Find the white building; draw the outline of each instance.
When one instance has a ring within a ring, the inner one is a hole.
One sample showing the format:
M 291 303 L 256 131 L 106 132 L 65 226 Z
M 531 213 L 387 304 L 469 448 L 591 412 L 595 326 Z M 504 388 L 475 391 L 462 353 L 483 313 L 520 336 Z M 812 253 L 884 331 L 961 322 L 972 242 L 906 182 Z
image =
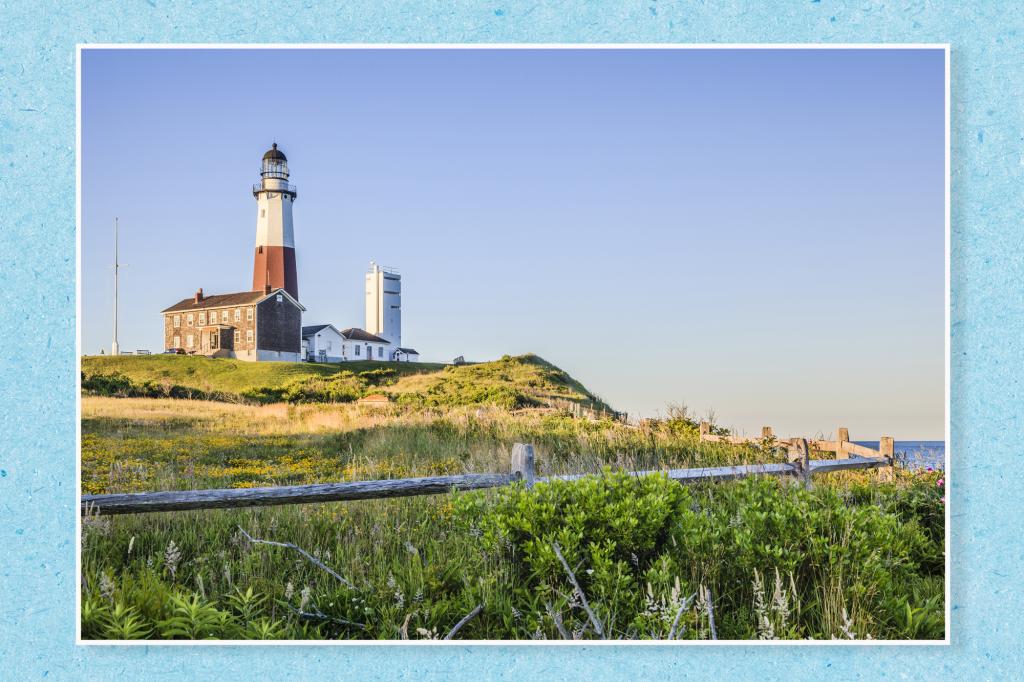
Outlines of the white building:
M 384 268 L 371 261 L 369 272 L 365 275 L 366 287 L 365 328 L 367 332 L 385 339 L 395 348 L 401 347 L 401 276 L 392 268 Z
M 302 326 L 302 358 L 307 361 L 314 362 L 341 362 L 344 354 L 344 344 L 345 340 L 340 331 L 330 324 Z
M 358 328 L 351 328 L 340 331 L 331 324 L 322 324 L 302 327 L 302 356 L 304 360 L 312 362 L 341 362 L 366 360 L 381 361 L 391 360 L 393 355 L 392 346 L 384 339 Z M 402 361 L 411 361 L 404 357 Z
M 366 331 L 371 334 L 387 341 L 389 345 L 385 352 L 385 359 L 403 362 L 415 362 L 419 360 L 419 353 L 414 349 L 402 347 L 401 338 L 401 275 L 393 268 L 385 268 L 371 261 L 369 272 L 365 275 L 366 303 L 365 309 Z
M 358 328 L 351 328 L 340 331 L 345 340 L 345 344 L 343 348 L 343 361 L 363 360 L 386 361 L 391 360 L 392 345 L 385 339 Z
M 393 351 L 393 357 L 396 362 L 419 362 L 419 353 L 415 349 L 407 348 L 398 348 Z

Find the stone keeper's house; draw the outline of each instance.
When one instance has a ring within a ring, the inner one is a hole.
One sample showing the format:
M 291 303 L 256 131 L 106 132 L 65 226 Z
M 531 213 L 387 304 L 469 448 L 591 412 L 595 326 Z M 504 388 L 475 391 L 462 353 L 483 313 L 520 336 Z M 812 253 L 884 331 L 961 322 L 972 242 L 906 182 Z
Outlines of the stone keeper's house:
M 186 299 L 162 311 L 165 331 L 165 349 L 183 349 L 186 353 L 255 361 L 273 360 L 298 361 L 302 359 L 302 336 L 301 313 L 306 309 L 283 288 L 272 289 L 268 286 L 264 290 L 205 296 L 200 288 L 192 298 Z

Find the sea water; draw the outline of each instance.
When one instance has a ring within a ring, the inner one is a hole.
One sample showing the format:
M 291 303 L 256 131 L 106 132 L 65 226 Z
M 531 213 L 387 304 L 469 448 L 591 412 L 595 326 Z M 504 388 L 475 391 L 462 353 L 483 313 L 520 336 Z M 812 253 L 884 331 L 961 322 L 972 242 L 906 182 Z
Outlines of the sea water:
M 912 469 L 928 467 L 939 469 L 945 469 L 945 441 L 909 441 L 894 441 L 894 448 L 897 462 L 903 466 Z M 855 441 L 857 444 L 874 449 L 878 449 L 880 441 Z

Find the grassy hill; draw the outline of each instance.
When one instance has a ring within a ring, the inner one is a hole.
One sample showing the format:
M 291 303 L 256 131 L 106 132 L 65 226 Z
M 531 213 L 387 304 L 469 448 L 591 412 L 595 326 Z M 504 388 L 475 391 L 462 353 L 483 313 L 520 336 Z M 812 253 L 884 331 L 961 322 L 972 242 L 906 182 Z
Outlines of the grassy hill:
M 497 361 L 455 366 L 432 363 L 353 362 L 341 363 L 256 363 L 227 359 L 170 355 L 132 356 L 87 356 L 82 359 L 83 390 L 89 394 L 155 397 L 191 397 L 264 403 L 273 402 L 348 402 L 369 394 L 384 393 L 400 404 L 424 406 L 495 405 L 510 408 L 561 405 L 569 402 L 600 410 L 611 410 L 608 406 L 565 372 L 535 355 L 529 354 L 515 357 L 506 356 Z

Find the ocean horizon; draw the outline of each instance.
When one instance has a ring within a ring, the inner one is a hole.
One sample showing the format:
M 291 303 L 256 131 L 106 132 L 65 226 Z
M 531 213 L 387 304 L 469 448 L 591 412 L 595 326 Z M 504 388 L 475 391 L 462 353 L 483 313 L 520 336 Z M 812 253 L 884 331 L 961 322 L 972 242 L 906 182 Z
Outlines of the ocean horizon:
M 945 441 L 919 440 L 894 441 L 894 449 L 897 461 L 907 468 L 915 469 L 930 466 L 937 469 L 945 469 Z M 852 441 L 857 444 L 874 449 L 879 448 L 879 440 L 872 441 Z

